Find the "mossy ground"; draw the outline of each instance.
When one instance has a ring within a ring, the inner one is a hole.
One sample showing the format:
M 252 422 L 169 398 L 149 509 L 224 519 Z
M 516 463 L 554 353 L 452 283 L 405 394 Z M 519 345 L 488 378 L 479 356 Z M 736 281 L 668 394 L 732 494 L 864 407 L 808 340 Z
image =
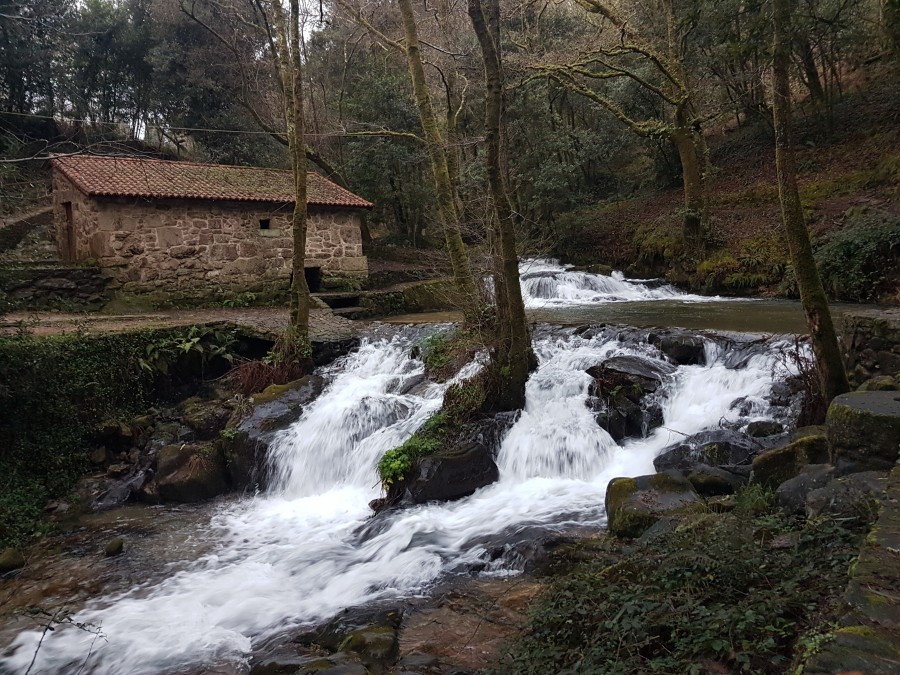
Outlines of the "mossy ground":
M 753 495 L 743 495 L 736 509 L 728 514 L 709 512 L 686 515 L 679 526 L 632 544 L 608 539 L 567 546 L 555 552 L 547 569 L 551 577 L 545 591 L 532 605 L 530 630 L 509 647 L 508 656 L 497 672 L 512 673 L 587 672 L 606 673 L 795 672 L 815 645 L 826 639 L 840 613 L 839 599 L 863 534 L 831 521 L 802 522 L 780 517 L 771 510 L 771 501 L 758 488 Z

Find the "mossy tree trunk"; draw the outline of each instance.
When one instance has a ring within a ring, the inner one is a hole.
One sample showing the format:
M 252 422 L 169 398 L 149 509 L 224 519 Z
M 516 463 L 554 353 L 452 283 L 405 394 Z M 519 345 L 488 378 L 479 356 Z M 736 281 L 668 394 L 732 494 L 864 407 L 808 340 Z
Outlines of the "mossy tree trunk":
M 299 0 L 290 0 L 289 15 L 286 16 L 280 0 L 271 0 L 272 20 L 275 35 L 274 48 L 283 96 L 284 113 L 293 172 L 295 195 L 294 207 L 292 213 L 293 273 L 290 297 L 289 330 L 284 347 L 285 356 L 292 358 L 308 358 L 310 295 L 304 272 L 307 231 L 307 179 L 304 128 L 304 107 L 302 81 L 302 65 L 299 6 Z
M 673 144 L 677 150 L 682 168 L 682 177 L 684 196 L 684 209 L 682 229 L 685 251 L 692 256 L 699 256 L 704 250 L 706 211 L 705 186 L 704 175 L 705 171 L 704 158 L 695 138 L 695 133 L 683 111 L 679 110 L 676 114 L 675 126 L 670 135 Z
M 405 38 L 405 51 L 416 103 L 418 110 L 435 183 L 438 214 L 443 231 L 455 283 L 467 322 L 472 323 L 479 316 L 480 299 L 461 231 L 455 191 L 452 183 L 445 140 L 437 119 L 425 76 L 415 18 L 410 0 L 398 0 Z
M 789 78 L 791 34 L 791 0 L 773 0 L 774 45 L 773 50 L 773 114 L 776 142 L 775 151 L 779 193 L 786 236 L 803 306 L 805 310 L 825 402 L 850 389 L 827 300 L 813 254 L 798 189 L 791 128 L 792 119 L 790 83 Z
M 505 101 L 504 80 L 500 48 L 500 12 L 498 0 L 468 0 L 468 11 L 481 49 L 485 72 L 485 138 L 486 144 L 485 163 L 493 208 L 492 221 L 495 268 L 494 273 L 497 310 L 497 333 L 494 348 L 494 365 L 497 377 L 496 389 L 491 398 L 492 406 L 499 410 L 510 410 L 522 408 L 525 402 L 525 385 L 530 372 L 537 364 L 531 345 L 518 271 L 518 260 L 515 243 L 515 214 L 502 171 L 502 151 Z

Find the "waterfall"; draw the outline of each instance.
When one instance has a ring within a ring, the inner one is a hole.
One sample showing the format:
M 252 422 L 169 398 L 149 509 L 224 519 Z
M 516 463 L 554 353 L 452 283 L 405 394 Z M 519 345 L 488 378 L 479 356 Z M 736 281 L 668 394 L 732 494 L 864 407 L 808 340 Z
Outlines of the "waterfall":
M 710 301 L 709 297 L 682 293 L 671 285 L 639 280 L 626 280 L 621 272 L 615 272 L 610 276 L 576 271 L 551 259 L 531 259 L 520 262 L 520 274 L 523 297 L 527 308 L 539 308 L 551 306 L 580 305 L 605 302 L 667 300 L 694 301 Z
M 660 450 L 681 437 L 737 418 L 729 404 L 740 395 L 761 400 L 771 389 L 778 360 L 776 341 L 763 346 L 734 368 L 722 351 L 709 347 L 707 366 L 680 366 L 659 390 L 665 423 L 646 437 L 618 444 L 595 423 L 585 403 L 590 379 L 584 370 L 616 355 L 664 358 L 649 344 L 620 342 L 612 330 L 582 337 L 571 330 L 552 330 L 534 343 L 540 366 L 528 381 L 526 406 L 498 449 L 499 481 L 458 502 L 421 505 L 372 517 L 367 503 L 380 494 L 375 466 L 382 453 L 404 441 L 438 408 L 447 385 L 423 381 L 423 363 L 409 354 L 424 329 L 402 328 L 389 338 L 369 338 L 358 350 L 321 371 L 328 383 L 320 397 L 306 408 L 299 420 L 277 437 L 269 451 L 274 483 L 269 493 L 223 505 L 209 524 L 219 536 L 215 550 L 161 581 L 149 583 L 118 596 L 93 599 L 73 619 L 101 626 L 106 639 L 93 642 L 93 635 L 65 625 L 43 638 L 33 673 L 85 672 L 109 675 L 172 673 L 200 663 L 207 666 L 245 664 L 255 643 L 279 633 L 327 619 L 346 607 L 423 592 L 442 575 L 485 561 L 489 548 L 531 525 L 554 531 L 572 524 L 601 526 L 604 490 L 611 477 L 653 472 L 652 460 Z M 21 632 L 0 659 L 0 672 L 20 673 L 26 669 L 42 636 L 36 631 Z M 472 374 L 479 366 L 474 362 L 458 378 Z

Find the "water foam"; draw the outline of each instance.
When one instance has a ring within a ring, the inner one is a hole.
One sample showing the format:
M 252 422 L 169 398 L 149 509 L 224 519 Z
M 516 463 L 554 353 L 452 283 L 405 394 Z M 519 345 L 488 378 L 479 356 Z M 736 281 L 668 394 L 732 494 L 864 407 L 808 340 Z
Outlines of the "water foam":
M 526 307 L 531 309 L 547 307 L 581 305 L 598 303 L 632 301 L 677 300 L 688 302 L 700 302 L 721 299 L 684 293 L 669 284 L 650 284 L 648 280 L 627 280 L 622 272 L 614 271 L 611 276 L 572 270 L 572 265 L 563 265 L 552 259 L 538 258 L 520 262 L 520 271 L 523 297 Z

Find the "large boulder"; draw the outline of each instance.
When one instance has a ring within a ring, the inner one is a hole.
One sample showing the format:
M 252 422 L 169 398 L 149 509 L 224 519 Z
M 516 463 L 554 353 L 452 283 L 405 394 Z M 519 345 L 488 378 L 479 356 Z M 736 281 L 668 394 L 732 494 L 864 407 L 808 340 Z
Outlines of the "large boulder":
M 226 428 L 220 432 L 219 443 L 222 449 L 230 482 L 236 489 L 243 490 L 248 488 L 261 489 L 266 486 L 265 455 L 269 443 L 276 432 L 287 427 L 300 417 L 305 407 L 320 395 L 324 387 L 324 380 L 316 375 L 309 375 L 283 385 L 272 385 L 252 398 L 252 407 L 238 408 L 231 417 Z
M 835 468 L 829 464 L 809 464 L 803 468 L 798 475 L 785 481 L 778 486 L 775 493 L 776 500 L 781 510 L 790 515 L 804 513 L 807 497 L 810 492 L 826 486 L 835 477 Z
M 841 474 L 870 470 L 889 470 L 894 466 L 900 452 L 900 395 L 893 391 L 867 391 L 842 394 L 833 400 L 827 412 L 826 424 L 833 455 L 833 462 Z
M 666 447 L 654 461 L 654 465 L 657 471 L 673 471 L 685 476 L 689 475 L 699 468 L 708 466 L 723 468 L 739 475 L 749 475 L 751 460 L 764 448 L 757 440 L 739 432 L 727 429 L 721 429 L 698 433 L 678 443 Z
M 605 499 L 605 508 L 607 515 L 609 533 L 617 537 L 628 538 L 637 538 L 663 517 L 683 509 L 700 500 L 699 496 L 689 481 L 682 477 L 666 473 L 633 477 L 625 477 L 615 478 L 608 484 Z
M 4 574 L 11 571 L 24 567 L 26 565 L 26 561 L 21 552 L 13 548 L 5 548 L 0 555 L 0 574 Z
M 218 444 L 186 444 L 165 446 L 160 451 L 155 486 L 156 493 L 162 501 L 189 503 L 206 500 L 226 492 L 229 488 L 224 458 Z
M 795 441 L 781 448 L 777 448 L 765 451 L 753 458 L 751 479 L 752 481 L 773 489 L 782 483 L 798 475 L 806 465 L 828 463 L 830 456 L 828 440 L 825 436 L 808 436 Z
M 491 484 L 499 478 L 499 470 L 494 460 L 493 453 L 488 444 L 475 441 L 470 441 L 451 448 L 441 450 L 434 454 L 419 460 L 405 484 L 407 495 L 413 503 L 423 503 L 433 501 L 446 501 L 458 499 L 471 495 L 478 489 Z
M 619 356 L 608 359 L 599 365 L 590 368 L 586 371 L 594 380 L 589 387 L 587 405 L 595 413 L 597 423 L 609 433 L 618 442 L 624 438 L 645 436 L 648 431 L 663 424 L 662 406 L 650 396 L 656 393 L 670 375 L 676 371 L 675 367 L 663 362 L 650 360 L 635 356 Z
M 841 519 L 852 519 L 867 523 L 873 522 L 877 517 L 881 500 L 884 498 L 888 482 L 887 472 L 867 471 L 836 478 L 823 487 L 810 491 L 806 499 L 806 518 L 825 516 Z

